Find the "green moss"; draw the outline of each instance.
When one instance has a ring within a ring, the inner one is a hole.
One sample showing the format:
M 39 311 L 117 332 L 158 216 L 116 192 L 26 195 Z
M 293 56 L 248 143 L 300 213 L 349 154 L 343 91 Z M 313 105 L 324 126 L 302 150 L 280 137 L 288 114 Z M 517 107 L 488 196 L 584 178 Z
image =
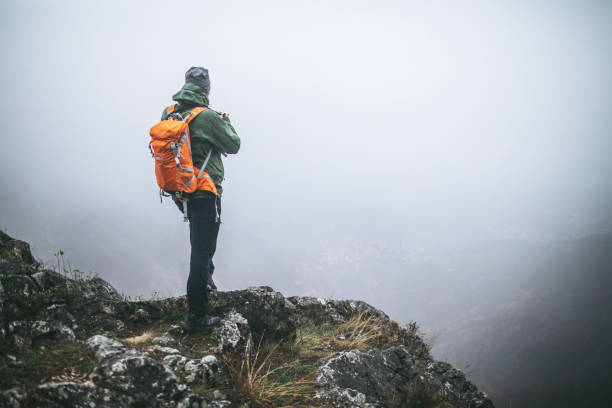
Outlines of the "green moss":
M 22 251 L 16 248 L 13 248 L 7 255 L 7 259 L 11 262 L 23 262 L 23 256 Z
M 213 395 L 214 391 L 217 388 L 211 388 L 206 385 L 202 384 L 195 384 L 190 387 L 193 392 L 209 400 L 213 399 Z M 184 378 L 180 378 L 182 379 L 180 380 L 184 382 Z
M 308 348 L 320 345 L 323 340 L 331 335 L 334 330 L 334 326 L 328 323 L 325 323 L 321 325 L 316 325 L 308 323 L 303 323 L 298 326 L 296 332 L 296 346 L 303 348 Z

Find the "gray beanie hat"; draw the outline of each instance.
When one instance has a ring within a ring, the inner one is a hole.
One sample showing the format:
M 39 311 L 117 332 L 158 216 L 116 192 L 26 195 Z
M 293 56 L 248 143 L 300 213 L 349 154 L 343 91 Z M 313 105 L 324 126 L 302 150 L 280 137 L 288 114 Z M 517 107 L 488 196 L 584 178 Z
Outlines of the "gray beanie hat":
M 192 67 L 185 73 L 185 79 L 186 83 L 191 83 L 199 87 L 208 95 L 210 91 L 210 81 L 208 71 L 206 68 L 200 67 Z

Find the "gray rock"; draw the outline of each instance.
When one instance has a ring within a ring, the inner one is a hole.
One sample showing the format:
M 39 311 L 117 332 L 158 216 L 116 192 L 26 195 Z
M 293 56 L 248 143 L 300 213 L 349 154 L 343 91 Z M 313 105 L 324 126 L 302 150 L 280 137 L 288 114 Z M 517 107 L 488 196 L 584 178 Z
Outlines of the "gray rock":
M 315 322 L 323 323 L 327 322 L 334 323 L 342 323 L 347 319 L 334 308 L 333 303 L 326 299 L 304 296 L 294 296 L 287 299 L 295 305 L 295 306 L 300 318 L 304 318 L 309 319 Z
M 166 347 L 158 345 L 152 345 L 154 346 L 148 348 L 148 351 L 153 352 L 158 352 L 164 354 L 179 354 L 180 352 L 179 350 L 171 347 Z
M 90 319 L 98 315 L 115 316 L 117 303 L 121 301 L 121 297 L 109 283 L 99 277 L 93 277 L 95 278 L 76 281 L 70 281 L 72 295 L 68 300 L 67 304 L 69 311 L 80 319 Z
M 90 295 L 94 295 L 99 298 L 110 301 L 117 302 L 121 301 L 123 299 L 121 297 L 112 285 L 106 281 L 98 277 L 93 277 L 95 278 L 88 279 L 84 281 L 84 294 Z
M 27 296 L 34 291 L 38 291 L 40 289 L 38 285 L 31 277 L 24 275 L 10 274 L 12 275 L 4 275 L 0 280 L 4 288 L 5 295 L 6 297 L 17 296 Z
M 375 349 L 365 353 L 355 350 L 341 353 L 320 362 L 317 380 L 321 386 L 317 396 L 334 400 L 333 406 L 370 408 L 388 406 L 391 398 L 409 399 L 416 393 L 430 399 L 434 403 L 441 406 L 464 406 L 472 408 L 494 408 L 488 396 L 480 391 L 468 380 L 462 372 L 443 362 L 431 362 L 424 370 L 420 370 L 413 362 L 411 353 L 402 345 L 383 350 Z
M 213 398 L 216 400 L 225 400 L 227 396 L 218 390 L 214 390 L 213 393 Z
M 68 311 L 65 305 L 55 304 L 49 306 L 41 312 L 38 316 L 41 320 L 56 321 L 74 330 L 78 327 L 75 317 Z
M 74 332 L 68 327 L 57 321 L 48 321 L 41 320 L 37 321 L 14 321 L 9 323 L 9 334 L 12 338 L 15 345 L 20 348 L 27 348 L 32 347 L 33 343 L 43 338 L 50 338 L 58 340 L 60 339 L 70 341 L 75 340 Z
M 12 238 L 4 232 L 0 231 L 0 259 L 15 263 L 34 264 L 35 262 L 30 249 L 30 245 L 26 242 Z
M 356 313 L 364 313 L 368 315 L 372 316 L 382 321 L 389 321 L 389 317 L 382 311 L 376 308 L 365 302 L 357 300 L 328 300 L 328 303 L 341 315 L 346 318 L 350 317 Z
M 185 331 L 183 327 L 178 325 L 171 325 L 164 334 L 164 336 L 172 338 L 176 340 L 176 339 L 180 339 L 185 333 Z
M 224 383 L 224 378 L 215 356 L 211 355 L 206 356 L 200 359 L 189 359 L 181 355 L 173 354 L 165 357 L 163 363 L 175 373 L 183 377 L 188 384 L 197 384 L 218 385 Z
M 318 324 L 327 323 L 341 323 L 345 321 L 356 313 L 364 313 L 374 317 L 383 321 L 388 321 L 389 317 L 385 313 L 362 301 L 350 300 L 335 300 L 303 296 L 294 296 L 287 299 L 296 307 L 299 318 L 309 320 Z
M 152 343 L 155 344 L 166 347 L 177 347 L 179 343 L 176 339 L 172 337 L 167 335 L 163 335 L 163 336 L 156 337 L 152 339 Z
M 60 286 L 65 286 L 68 280 L 66 276 L 54 271 L 50 270 L 43 270 L 32 274 L 32 278 L 35 280 L 42 290 L 48 290 Z
M 210 403 L 210 407 L 213 408 L 226 408 L 231 406 L 232 405 L 231 401 L 225 400 L 214 400 Z
M 167 334 L 161 335 L 163 336 L 156 337 L 152 339 L 152 343 L 160 348 L 165 348 L 177 350 L 177 353 L 185 354 L 188 351 L 186 347 L 177 340 Z M 157 348 L 155 349 L 164 352 L 166 352 Z M 170 352 L 165 354 L 171 354 Z
M 119 342 L 97 334 L 87 340 L 87 344 L 94 352 L 99 363 L 91 377 L 94 384 L 100 387 L 116 390 L 125 395 L 130 406 L 173 407 L 190 407 L 194 404 L 202 404 L 202 398 L 192 392 L 187 385 L 181 383 L 173 372 L 165 366 L 145 353 L 133 349 L 129 349 Z
M 5 330 L 4 311 L 4 289 L 2 284 L 0 281 L 0 338 L 4 338 L 5 334 Z
M 19 275 L 31 275 L 37 271 L 37 266 L 34 264 L 25 264 L 21 262 L 9 261 L 5 259 L 0 259 L 0 275 L 12 275 L 10 274 Z
M 123 407 L 128 407 L 130 402 L 126 396 L 113 393 L 109 390 L 101 387 L 97 387 L 93 382 L 88 381 L 83 383 L 65 382 L 50 382 L 38 386 L 36 395 L 32 398 L 36 401 L 36 406 L 42 406 L 51 408 L 58 407 L 106 408 Z
M 0 274 L 0 283 L 3 285 L 4 295 L 2 310 L 3 318 L 5 322 L 13 320 L 32 320 L 41 306 L 41 298 L 37 295 L 39 291 L 39 286 L 30 276 L 17 274 L 5 275 Z
M 0 406 L 5 407 L 20 408 L 25 406 L 27 399 L 27 393 L 23 388 L 19 387 L 15 387 L 0 393 Z
M 393 347 L 385 350 L 374 349 L 366 353 L 355 350 L 340 353 L 324 362 L 319 368 L 317 381 L 322 387 L 317 396 L 325 398 L 329 398 L 336 401 L 341 406 L 351 406 L 368 408 L 378 406 L 395 392 L 399 388 L 416 376 L 417 372 L 409 353 L 404 347 Z
M 118 319 L 116 319 L 113 324 L 116 330 L 116 331 L 120 332 L 124 330 L 126 327 L 124 322 Z
M 461 371 L 444 362 L 436 361 L 429 364 L 421 376 L 426 383 L 428 388 L 436 393 L 440 399 L 454 403 L 462 401 L 471 408 L 493 408 L 493 404 L 486 394 L 486 393 L 478 391 L 477 387 L 469 381 Z
M 215 352 L 232 352 L 242 350 L 251 337 L 248 321 L 239 313 L 233 310 L 222 317 L 221 322 L 212 330 L 211 337 L 217 346 L 215 348 Z
M 128 301 L 122 300 L 115 305 L 118 317 L 124 319 L 128 319 L 140 309 L 144 310 L 149 316 L 150 320 L 171 320 L 182 317 L 185 312 L 185 297 L 177 297 L 175 298 L 158 299 L 143 301 Z
M 87 345 L 95 352 L 96 360 L 101 361 L 106 360 L 111 357 L 123 353 L 127 348 L 121 343 L 117 341 L 101 335 L 97 335 L 92 337 L 87 340 Z
M 247 319 L 251 331 L 255 337 L 259 338 L 265 335 L 266 338 L 271 339 L 287 341 L 294 341 L 296 334 L 296 324 L 297 318 L 295 306 L 290 302 L 280 293 L 267 286 L 251 287 L 245 290 L 222 292 L 218 292 L 218 307 L 227 311 L 234 309 Z
M 145 310 L 141 308 L 140 308 L 135 311 L 133 315 L 130 316 L 130 320 L 135 323 L 145 324 L 150 322 L 151 320 L 151 315 Z

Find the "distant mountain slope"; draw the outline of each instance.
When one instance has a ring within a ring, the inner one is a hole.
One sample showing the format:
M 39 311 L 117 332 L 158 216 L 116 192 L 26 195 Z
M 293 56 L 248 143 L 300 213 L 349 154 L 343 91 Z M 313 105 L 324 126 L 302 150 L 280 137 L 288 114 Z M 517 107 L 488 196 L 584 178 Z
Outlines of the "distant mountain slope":
M 512 274 L 519 277 L 496 299 L 483 295 L 483 302 L 469 310 L 457 312 L 455 323 L 447 326 L 453 336 L 436 349 L 437 354 L 451 355 L 451 361 L 472 374 L 478 384 L 489 392 L 499 406 L 526 407 L 612 407 L 612 396 L 609 391 L 612 377 L 612 234 L 600 234 L 579 239 L 526 245 L 512 249 L 507 262 L 519 269 Z M 491 258 L 502 260 L 507 256 L 507 249 L 489 249 Z
M 418 250 L 415 245 L 403 246 L 401 242 L 360 240 L 350 248 L 330 248 L 320 265 L 314 264 L 304 269 L 303 281 L 312 286 L 324 282 L 315 291 L 338 290 L 354 293 L 386 311 L 395 319 L 402 321 L 413 319 L 420 322 L 426 333 L 435 337 L 433 355 L 466 371 L 477 385 L 490 394 L 496 405 L 504 407 L 612 407 L 612 398 L 607 391 L 608 384 L 612 384 L 612 324 L 610 314 L 612 310 L 612 232 L 563 241 L 491 240 L 477 244 L 467 242 L 448 249 L 431 247 Z

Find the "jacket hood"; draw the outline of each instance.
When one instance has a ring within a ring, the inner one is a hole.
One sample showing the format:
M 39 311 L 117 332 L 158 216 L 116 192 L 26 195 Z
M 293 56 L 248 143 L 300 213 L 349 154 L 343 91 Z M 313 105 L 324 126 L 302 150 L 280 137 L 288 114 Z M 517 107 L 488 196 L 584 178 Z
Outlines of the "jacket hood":
M 201 106 L 208 107 L 209 103 L 208 97 L 202 89 L 196 85 L 190 83 L 186 83 L 177 93 L 173 95 L 172 99 L 180 104 Z

